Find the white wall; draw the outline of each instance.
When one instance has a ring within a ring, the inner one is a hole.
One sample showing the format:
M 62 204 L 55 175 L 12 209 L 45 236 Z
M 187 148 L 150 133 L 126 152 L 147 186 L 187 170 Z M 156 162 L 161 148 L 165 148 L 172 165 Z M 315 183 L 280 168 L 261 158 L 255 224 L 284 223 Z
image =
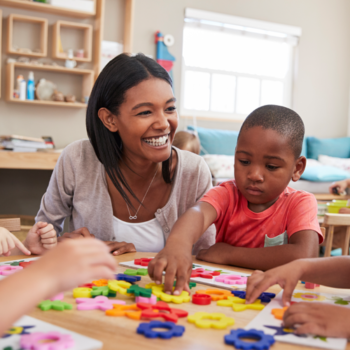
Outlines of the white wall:
M 141 52 L 155 56 L 154 34 L 158 29 L 165 34 L 172 34 L 175 38 L 175 45 L 169 49 L 177 58 L 174 68 L 175 91 L 178 98 L 180 97 L 181 73 L 182 33 L 184 14 L 184 9 L 188 7 L 228 14 L 301 27 L 303 32 L 298 49 L 293 96 L 293 107 L 302 117 L 306 126 L 306 134 L 324 138 L 346 136 L 348 123 L 350 67 L 350 2 L 345 0 L 199 0 L 136 0 L 133 52 Z M 197 120 L 199 126 L 237 130 L 240 125 L 235 123 L 225 122 L 203 121 Z M 192 122 L 181 118 L 180 128 Z

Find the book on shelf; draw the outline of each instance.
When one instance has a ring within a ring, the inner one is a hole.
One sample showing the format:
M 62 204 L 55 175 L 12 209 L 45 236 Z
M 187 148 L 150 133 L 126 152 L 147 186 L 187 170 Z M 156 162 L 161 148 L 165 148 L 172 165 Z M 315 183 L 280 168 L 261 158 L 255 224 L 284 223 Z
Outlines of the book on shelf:
M 17 152 L 35 152 L 39 150 L 43 150 L 55 148 L 51 137 L 39 138 L 35 138 L 23 136 L 15 135 L 4 135 L 0 137 L 0 143 L 2 148 L 6 150 Z

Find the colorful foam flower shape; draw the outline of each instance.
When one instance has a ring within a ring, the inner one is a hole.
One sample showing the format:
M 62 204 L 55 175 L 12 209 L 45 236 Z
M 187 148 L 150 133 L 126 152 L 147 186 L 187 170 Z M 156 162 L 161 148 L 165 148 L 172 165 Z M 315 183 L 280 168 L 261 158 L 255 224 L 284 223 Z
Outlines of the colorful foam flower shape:
M 318 294 L 312 293 L 303 293 L 300 292 L 293 294 L 294 299 L 295 298 L 299 298 L 303 300 L 304 301 L 323 301 L 327 298 L 323 296 Z

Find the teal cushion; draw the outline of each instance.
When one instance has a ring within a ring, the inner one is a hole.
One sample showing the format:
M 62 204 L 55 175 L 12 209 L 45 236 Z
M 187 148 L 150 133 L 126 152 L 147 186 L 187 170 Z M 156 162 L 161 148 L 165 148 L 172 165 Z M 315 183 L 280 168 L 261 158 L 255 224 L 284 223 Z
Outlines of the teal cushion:
M 201 145 L 201 155 L 207 154 L 230 155 L 234 155 L 237 142 L 238 135 L 238 131 L 223 130 L 215 129 L 210 129 L 199 127 L 188 126 L 187 128 L 188 130 L 197 131 L 198 135 Z
M 311 181 L 329 182 L 330 181 L 338 181 L 350 178 L 350 173 L 346 171 L 332 166 L 320 165 L 321 166 L 317 166 L 307 167 L 301 177 L 301 179 Z
M 308 139 L 304 138 L 302 147 L 302 151 L 300 156 L 303 156 L 307 158 L 307 140 Z
M 325 155 L 333 157 L 344 158 L 350 158 L 350 137 L 329 139 L 320 139 L 313 137 L 307 137 L 307 158 L 318 159 L 318 155 Z

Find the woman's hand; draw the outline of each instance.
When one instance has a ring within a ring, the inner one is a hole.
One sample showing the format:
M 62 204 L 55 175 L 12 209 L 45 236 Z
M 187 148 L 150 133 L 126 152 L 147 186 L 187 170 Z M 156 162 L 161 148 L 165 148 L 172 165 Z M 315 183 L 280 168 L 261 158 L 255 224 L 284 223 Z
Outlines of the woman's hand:
M 164 291 L 167 293 L 177 295 L 181 294 L 183 289 L 189 290 L 187 283 L 190 278 L 192 267 L 192 258 L 191 251 L 180 245 L 178 246 L 166 247 L 158 253 L 154 259 L 148 264 L 148 271 L 150 278 L 158 284 L 162 284 L 163 271 L 166 272 L 164 284 Z M 174 278 L 176 277 L 176 284 L 174 292 L 173 291 Z
M 11 250 L 15 249 L 16 247 L 22 252 L 26 255 L 30 255 L 31 253 L 21 241 L 10 232 L 6 229 L 2 227 L 0 227 L 0 255 L 8 256 L 11 254 Z
M 134 244 L 125 242 L 119 242 L 109 241 L 105 241 L 107 242 L 103 242 L 109 247 L 111 253 L 116 256 L 117 255 L 121 255 L 127 253 L 136 252 L 136 248 L 135 248 Z
M 248 279 L 246 293 L 246 303 L 252 303 L 257 299 L 261 293 L 266 291 L 271 285 L 279 284 L 284 290 L 282 300 L 284 306 L 289 306 L 294 289 L 302 275 L 302 262 L 295 261 L 270 270 L 265 272 L 259 271 L 254 271 L 252 275 Z
M 61 241 L 67 238 L 73 239 L 86 238 L 95 238 L 95 236 L 89 232 L 89 230 L 85 227 L 83 227 L 71 232 L 67 232 L 62 235 L 59 239 L 59 241 Z
M 350 337 L 350 330 L 349 326 L 350 322 L 350 309 L 340 306 L 311 302 L 301 302 L 291 305 L 284 314 L 283 322 L 285 327 L 290 328 L 299 325 L 296 329 L 295 334 L 314 334 L 318 336 L 348 338 Z

